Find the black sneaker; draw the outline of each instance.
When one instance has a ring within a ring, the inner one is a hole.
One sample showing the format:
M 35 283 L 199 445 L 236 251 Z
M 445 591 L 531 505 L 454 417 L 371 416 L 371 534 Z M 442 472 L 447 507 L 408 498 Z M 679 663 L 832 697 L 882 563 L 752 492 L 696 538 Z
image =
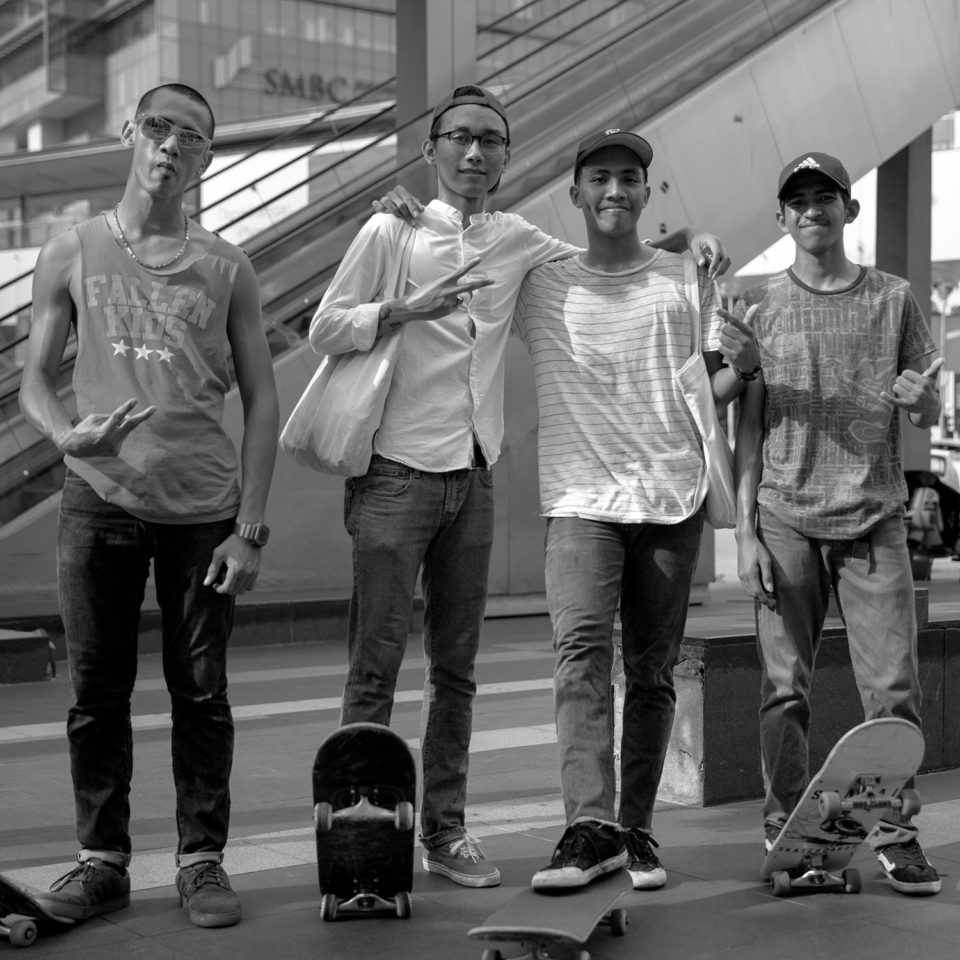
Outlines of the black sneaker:
M 584 886 L 596 878 L 626 865 L 628 856 L 623 836 L 618 827 L 596 822 L 581 821 L 567 827 L 554 852 L 551 862 L 532 876 L 531 885 L 535 890 L 561 889 Z
M 81 921 L 96 916 L 114 912 L 128 907 L 130 900 L 130 881 L 128 872 L 124 867 L 112 864 L 97 858 L 92 858 L 83 862 L 52 884 L 50 890 L 38 893 L 35 899 L 54 916 Z
M 938 872 L 927 860 L 918 841 L 914 838 L 905 842 L 887 845 L 879 848 L 875 851 L 884 874 L 890 881 L 896 891 L 909 895 L 931 895 L 941 891 L 941 882 Z
M 665 885 L 667 877 L 665 870 L 652 848 L 659 846 L 651 835 L 640 827 L 634 827 L 625 831 L 626 844 L 629 855 L 627 868 L 633 882 L 633 889 L 657 889 Z
M 190 921 L 198 926 L 209 928 L 237 925 L 241 918 L 241 905 L 238 897 L 231 887 L 226 873 L 221 864 L 211 861 L 205 861 L 193 865 L 180 867 L 176 879 L 176 884 L 180 897 L 180 906 L 187 905 Z

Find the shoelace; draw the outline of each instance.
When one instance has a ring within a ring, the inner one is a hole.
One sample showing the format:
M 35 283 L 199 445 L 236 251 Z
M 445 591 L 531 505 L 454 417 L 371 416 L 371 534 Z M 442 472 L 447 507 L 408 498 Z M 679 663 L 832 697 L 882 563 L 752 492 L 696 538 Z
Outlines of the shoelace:
M 927 868 L 928 862 L 919 844 L 915 839 L 901 843 L 893 844 L 879 849 L 877 853 L 882 853 L 899 868 L 914 866 Z
M 576 824 L 566 829 L 557 846 L 554 856 L 555 861 L 565 862 L 577 860 L 584 849 L 588 845 L 595 850 L 593 831 L 589 829 L 581 828 Z
M 52 884 L 50 888 L 51 891 L 58 891 L 78 876 L 82 874 L 81 883 L 88 881 L 87 872 L 93 870 L 93 865 L 88 862 L 84 862 L 73 868 L 67 873 Z
M 221 864 L 210 862 L 203 865 L 188 881 L 191 887 L 195 890 L 207 884 L 214 884 L 229 889 L 229 884 Z
M 483 857 L 476 840 L 465 833 L 463 836 L 452 844 L 450 848 L 450 855 L 466 859 L 471 859 L 475 862 L 479 862 Z
M 653 837 L 637 829 L 626 830 L 626 842 L 630 853 L 632 857 L 641 862 L 654 858 L 651 847 L 657 848 L 659 845 Z

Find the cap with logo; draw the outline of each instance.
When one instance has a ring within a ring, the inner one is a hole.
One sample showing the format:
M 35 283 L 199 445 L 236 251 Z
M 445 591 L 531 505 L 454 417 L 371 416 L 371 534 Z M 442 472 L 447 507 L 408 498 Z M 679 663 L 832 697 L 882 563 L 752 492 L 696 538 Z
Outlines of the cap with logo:
M 590 154 L 608 146 L 623 146 L 632 151 L 638 158 L 644 170 L 648 168 L 653 158 L 653 149 L 645 139 L 634 133 L 616 128 L 609 128 L 588 137 L 581 141 L 578 147 L 575 162 L 575 173 L 578 171 Z
M 849 195 L 851 191 L 851 183 L 849 175 L 842 163 L 836 158 L 828 154 L 817 152 L 812 152 L 798 156 L 784 167 L 779 176 L 777 191 L 777 197 L 780 201 L 786 188 L 795 175 L 812 171 L 822 174 L 835 183 Z
M 456 88 L 435 105 L 431 118 L 431 135 L 440 116 L 451 108 L 462 105 L 477 104 L 488 107 L 498 114 L 503 121 L 506 129 L 507 138 L 509 142 L 509 127 L 506 115 L 505 109 L 500 101 L 486 89 L 475 85 L 464 85 Z

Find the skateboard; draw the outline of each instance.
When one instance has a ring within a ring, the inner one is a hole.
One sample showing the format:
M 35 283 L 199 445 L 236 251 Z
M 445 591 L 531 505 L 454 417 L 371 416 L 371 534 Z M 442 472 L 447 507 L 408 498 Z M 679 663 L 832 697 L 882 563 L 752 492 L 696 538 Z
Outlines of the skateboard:
M 858 893 L 861 887 L 860 872 L 847 866 L 861 843 L 886 811 L 898 810 L 908 817 L 920 811 L 919 793 L 902 787 L 918 770 L 924 751 L 923 733 L 911 722 L 890 717 L 864 722 L 848 731 L 835 745 L 818 773 L 814 776 L 765 859 L 761 869 L 775 896 L 787 896 L 798 890 Z
M 549 892 L 525 889 L 485 921 L 483 925 L 469 930 L 468 935 L 472 939 L 514 944 L 523 952 L 516 954 L 503 954 L 499 948 L 490 947 L 483 950 L 482 960 L 566 960 L 590 960 L 585 944 L 599 924 L 606 923 L 615 937 L 626 933 L 628 922 L 627 910 L 615 907 L 621 896 L 632 889 L 632 881 L 626 870 L 619 869 L 582 887 Z
M 416 772 L 413 757 L 405 742 L 387 727 L 369 722 L 345 725 L 325 739 L 316 753 L 312 776 L 321 918 L 332 922 L 341 910 L 370 914 L 389 911 L 402 919 L 410 916 L 412 904 L 413 863 Z
M 71 927 L 75 923 L 74 919 L 58 917 L 51 913 L 37 901 L 34 892 L 4 876 L 0 875 L 0 935 L 5 936 L 14 947 L 30 947 L 38 937 L 39 931 Z

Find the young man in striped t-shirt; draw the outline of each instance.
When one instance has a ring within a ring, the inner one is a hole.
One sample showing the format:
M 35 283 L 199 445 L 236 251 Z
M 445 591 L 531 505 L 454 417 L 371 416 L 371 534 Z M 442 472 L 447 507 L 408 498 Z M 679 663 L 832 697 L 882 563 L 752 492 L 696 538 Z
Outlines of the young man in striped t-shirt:
M 584 214 L 589 248 L 577 256 L 539 266 L 526 275 L 513 320 L 533 359 L 539 407 L 539 465 L 542 514 L 546 517 L 546 589 L 556 648 L 555 707 L 567 828 L 549 864 L 533 876 L 534 889 L 578 886 L 626 864 L 637 889 L 662 887 L 667 876 L 652 847 L 651 817 L 674 715 L 673 667 L 681 641 L 703 525 L 701 479 L 704 468 L 700 437 L 673 376 L 692 352 L 682 257 L 644 244 L 636 227 L 650 193 L 646 178 L 653 150 L 643 138 L 625 131 L 607 130 L 583 140 L 577 152 L 571 200 Z M 713 283 L 701 284 L 702 338 L 718 404 L 729 401 L 742 390 L 742 376 L 753 377 L 760 358 L 747 324 L 720 320 Z M 617 822 L 609 697 L 613 623 L 619 602 L 627 686 L 623 717 L 621 805 Z M 722 366 L 721 347 L 731 366 Z

